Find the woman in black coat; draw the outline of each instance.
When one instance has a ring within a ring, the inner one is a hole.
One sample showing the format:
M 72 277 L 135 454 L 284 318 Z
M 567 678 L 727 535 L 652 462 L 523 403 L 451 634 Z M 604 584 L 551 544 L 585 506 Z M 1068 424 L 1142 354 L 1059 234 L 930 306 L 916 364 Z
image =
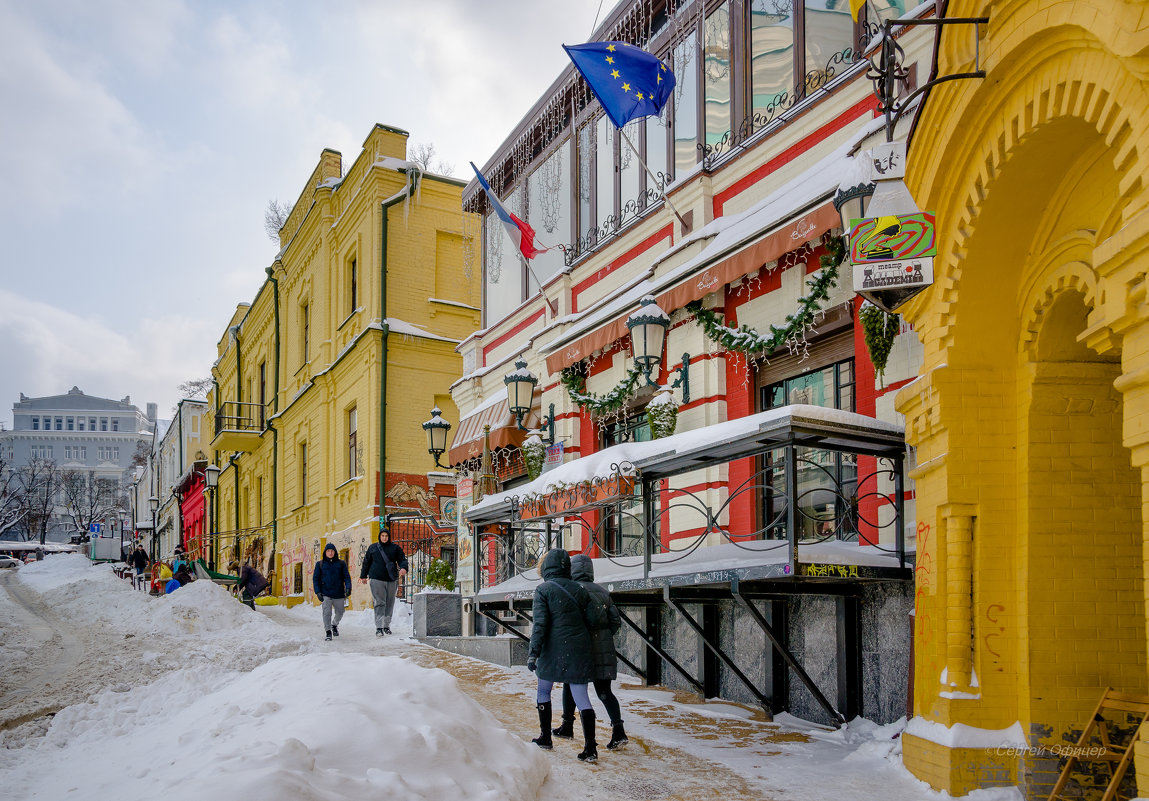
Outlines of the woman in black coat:
M 596 693 L 606 710 L 612 727 L 612 737 L 606 746 L 610 750 L 614 750 L 629 742 L 622 723 L 620 705 L 611 688 L 611 682 L 617 677 L 617 657 L 614 645 L 614 637 L 621 627 L 621 616 L 611 600 L 609 590 L 594 582 L 594 571 L 592 559 L 583 553 L 571 557 L 571 578 L 585 589 L 591 597 L 592 605 L 603 611 L 601 622 L 591 632 L 591 650 L 593 662 L 592 682 Z M 576 704 L 567 684 L 563 692 L 563 714 L 561 726 L 551 731 L 555 737 L 572 738 Z
M 584 749 L 577 757 L 582 761 L 596 761 L 597 747 L 594 735 L 595 718 L 589 699 L 587 686 L 592 677 L 594 664 L 589 627 L 598 626 L 599 616 L 590 610 L 591 600 L 585 589 L 571 579 L 569 554 L 563 549 L 553 549 L 545 555 L 540 565 L 540 573 L 543 581 L 535 590 L 533 602 L 533 621 L 527 664 L 528 669 L 537 674 L 538 682 L 536 699 L 541 728 L 541 735 L 531 741 L 547 751 L 553 747 L 550 727 L 552 715 L 551 692 L 555 682 L 562 682 L 570 687 L 575 703 L 579 710 L 584 736 Z

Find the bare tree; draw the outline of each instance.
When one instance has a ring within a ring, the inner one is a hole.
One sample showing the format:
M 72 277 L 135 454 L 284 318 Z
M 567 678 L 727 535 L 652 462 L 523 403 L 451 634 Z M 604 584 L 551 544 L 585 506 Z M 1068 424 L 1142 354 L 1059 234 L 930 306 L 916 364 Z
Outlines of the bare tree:
M 279 233 L 291 212 L 292 206 L 285 202 L 281 202 L 276 199 L 272 199 L 268 203 L 265 213 L 264 225 L 267 236 L 275 243 L 279 243 Z
M 16 471 L 4 457 L 4 451 L 0 448 L 0 536 L 23 520 L 22 497 Z
M 419 165 L 424 171 L 449 176 L 454 172 L 454 165 L 439 159 L 435 160 L 436 148 L 434 143 L 416 143 L 410 147 L 408 156 L 409 160 Z
M 177 389 L 181 394 L 181 398 L 191 398 L 202 399 L 206 398 L 208 389 L 211 389 L 213 380 L 211 376 L 201 378 L 191 379 L 178 384 Z
M 24 521 L 25 529 L 29 536 L 37 535 L 41 544 L 45 543 L 48 524 L 52 517 L 61 487 L 61 472 L 54 460 L 36 457 L 31 459 L 17 471 L 16 479 L 18 490 L 21 496 L 20 507 Z
M 138 440 L 137 444 L 129 465 L 133 469 L 145 466 L 150 454 L 150 446 L 146 440 Z
M 122 508 L 120 484 L 114 479 L 98 477 L 92 471 L 80 471 L 70 470 L 62 473 L 60 479 L 62 503 L 77 533 L 90 533 L 93 524 L 105 522 L 109 517 L 117 521 Z

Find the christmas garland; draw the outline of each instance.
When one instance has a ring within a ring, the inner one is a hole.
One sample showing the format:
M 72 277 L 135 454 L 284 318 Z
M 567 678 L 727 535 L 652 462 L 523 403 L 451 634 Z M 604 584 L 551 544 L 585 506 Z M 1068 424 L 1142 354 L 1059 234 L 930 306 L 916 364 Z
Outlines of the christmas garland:
M 865 343 L 876 371 L 884 387 L 884 371 L 893 345 L 900 328 L 900 315 L 890 314 L 867 302 L 860 307 L 859 314 L 863 329 Z
M 602 415 L 620 411 L 635 394 L 638 388 L 638 383 L 643 374 L 642 368 L 634 362 L 624 379 L 607 393 L 601 396 L 586 392 L 586 378 L 570 367 L 563 369 L 559 379 L 566 389 L 571 401 L 585 411 L 598 415 Z
M 828 252 L 820 257 L 821 269 L 818 275 L 806 281 L 811 291 L 799 300 L 799 311 L 787 316 L 785 328 L 770 325 L 770 334 L 767 338 L 745 325 L 738 329 L 723 326 L 717 314 L 702 307 L 701 301 L 694 301 L 685 307 L 697 320 L 708 337 L 726 349 L 750 355 L 774 351 L 788 341 L 801 335 L 811 326 L 822 309 L 820 303 L 828 299 L 830 290 L 836 286 L 839 266 L 845 257 L 845 237 L 828 236 L 823 238 Z M 636 362 L 619 384 L 602 396 L 586 392 L 586 378 L 570 366 L 561 371 L 560 380 L 573 404 L 586 411 L 599 416 L 620 412 L 635 394 L 643 371 Z
M 797 312 L 786 316 L 784 327 L 769 326 L 769 335 L 764 335 L 746 325 L 736 329 L 722 325 L 719 315 L 703 307 L 699 300 L 686 305 L 686 309 L 695 316 L 707 336 L 726 350 L 739 352 L 749 356 L 772 352 L 791 340 L 800 336 L 815 322 L 816 317 L 822 310 L 821 303 L 829 297 L 830 290 L 836 286 L 839 266 L 843 260 L 845 251 L 844 240 L 840 237 L 828 237 L 826 241 L 827 253 L 820 257 L 821 269 L 819 274 L 805 281 L 811 292 L 798 300 L 799 308 Z

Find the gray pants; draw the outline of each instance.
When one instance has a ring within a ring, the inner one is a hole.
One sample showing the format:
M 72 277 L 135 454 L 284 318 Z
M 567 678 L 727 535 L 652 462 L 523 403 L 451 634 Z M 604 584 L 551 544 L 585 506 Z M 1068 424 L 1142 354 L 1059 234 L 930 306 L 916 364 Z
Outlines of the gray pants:
M 392 616 L 399 581 L 385 581 L 373 579 L 369 579 L 369 584 L 374 604 L 374 616 L 376 628 L 389 628 Z
M 324 628 L 326 631 L 330 631 L 333 623 L 337 626 L 344 614 L 346 598 L 333 598 L 328 596 L 324 596 L 321 605 Z M 334 609 L 334 619 L 331 615 Z

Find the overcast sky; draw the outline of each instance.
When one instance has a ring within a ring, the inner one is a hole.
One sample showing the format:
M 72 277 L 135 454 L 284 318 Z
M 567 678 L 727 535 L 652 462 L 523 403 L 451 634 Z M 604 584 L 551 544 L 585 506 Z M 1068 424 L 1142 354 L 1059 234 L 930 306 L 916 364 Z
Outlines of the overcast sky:
M 294 202 L 324 148 L 337 149 L 350 164 L 375 122 L 409 130 L 411 143 L 433 143 L 456 177 L 468 178 L 468 161 L 484 162 L 568 62 L 559 44 L 585 41 L 615 0 L 326 0 L 0 0 L 0 280 L 0 423 L 9 428 L 19 392 L 33 397 L 63 393 L 77 384 L 85 393 L 118 399 L 128 394 L 141 409 L 154 400 L 167 417 L 183 380 L 209 375 L 218 341 L 237 303 L 252 301 L 278 248 L 264 233 L 263 218 L 269 199 Z

